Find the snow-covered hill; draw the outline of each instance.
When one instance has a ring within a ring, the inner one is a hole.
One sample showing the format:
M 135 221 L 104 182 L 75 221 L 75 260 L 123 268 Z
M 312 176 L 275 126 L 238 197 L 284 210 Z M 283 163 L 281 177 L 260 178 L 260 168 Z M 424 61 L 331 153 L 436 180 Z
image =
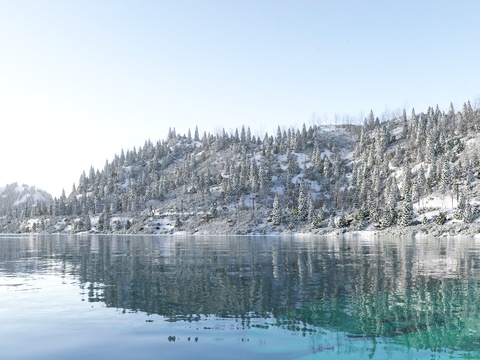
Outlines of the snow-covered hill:
M 3 231 L 28 231 L 65 232 L 206 233 L 264 234 L 273 233 L 322 233 L 332 231 L 401 229 L 405 230 L 420 229 L 424 232 L 475 232 L 478 221 L 480 179 L 480 111 L 466 103 L 461 111 L 455 111 L 452 105 L 448 112 L 441 112 L 438 107 L 428 109 L 426 113 L 404 115 L 382 123 L 371 113 L 363 125 L 313 126 L 294 129 L 277 130 L 276 134 L 256 137 L 243 127 L 231 134 L 224 132 L 200 136 L 196 128 L 194 134 L 179 135 L 172 129 L 165 140 L 154 143 L 146 141 L 143 147 L 122 152 L 102 168 L 83 173 L 70 195 L 47 201 L 46 212 L 36 216 L 10 216 L 8 225 L 3 224 Z
M 17 183 L 12 183 L 0 188 L 0 216 L 4 218 L 13 217 L 28 217 L 47 213 L 46 206 L 48 202 L 52 202 L 53 200 L 52 196 L 46 192 L 33 186 L 29 186 L 24 184 L 20 185 Z

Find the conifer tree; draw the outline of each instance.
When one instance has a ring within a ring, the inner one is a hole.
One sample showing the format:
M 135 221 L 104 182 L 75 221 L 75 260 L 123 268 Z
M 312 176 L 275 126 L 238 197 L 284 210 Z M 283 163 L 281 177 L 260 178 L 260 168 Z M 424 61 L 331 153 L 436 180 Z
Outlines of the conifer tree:
M 375 124 L 375 118 L 372 108 L 369 114 L 368 123 L 368 127 L 370 130 L 374 128 Z
M 87 231 L 91 230 L 92 224 L 91 225 L 91 220 L 89 214 L 85 214 L 83 217 L 84 230 L 85 229 Z
M 403 170 L 402 179 L 402 194 L 405 199 L 408 195 L 408 197 L 411 198 L 412 183 L 412 176 L 411 171 L 409 166 L 404 166 Z
M 308 215 L 307 219 L 310 224 L 313 224 L 315 221 L 316 216 L 313 201 L 312 199 L 309 195 L 307 204 L 308 210 Z
M 327 156 L 324 157 L 323 166 L 323 171 L 324 177 L 327 182 L 330 182 L 331 180 L 331 164 Z
M 304 184 L 301 184 L 299 190 L 297 213 L 298 219 L 302 221 L 306 221 L 308 218 L 308 208 L 307 197 Z
M 131 226 L 131 222 L 130 219 L 127 219 L 125 223 L 125 230 L 129 230 Z
M 373 198 L 369 198 L 367 202 L 367 209 L 369 214 L 370 220 L 372 223 L 376 223 L 380 221 L 380 216 L 381 214 L 378 207 L 374 201 Z
M 405 108 L 404 107 L 401 118 L 402 124 L 402 137 L 406 139 L 408 135 L 408 124 L 406 112 Z
M 436 158 L 435 149 L 436 139 L 433 131 L 429 131 L 427 134 L 426 144 L 425 149 L 425 159 L 427 163 L 432 164 L 436 162 Z
M 471 223 L 473 220 L 473 213 L 472 208 L 469 201 L 467 201 L 464 208 L 463 213 L 463 219 L 465 223 Z
M 365 226 L 366 222 L 366 219 L 365 212 L 364 208 L 359 208 L 355 214 L 354 223 L 355 223 L 355 227 L 361 229 Z
M 99 216 L 97 223 L 96 228 L 97 231 L 102 232 L 104 229 L 104 225 L 105 225 L 104 221 L 104 217 L 102 212 Z
M 416 131 L 417 125 L 417 118 L 414 107 L 412 109 L 409 125 L 409 130 L 408 132 L 410 137 L 414 142 L 415 140 Z
M 336 184 L 340 179 L 341 173 L 341 160 L 340 160 L 338 155 L 337 154 L 334 158 L 333 167 L 333 177 Z
M 118 231 L 122 230 L 122 225 L 120 220 L 115 220 L 114 223 L 114 230 L 118 232 Z
M 426 193 L 426 186 L 427 182 L 424 169 L 423 166 L 421 166 L 417 173 L 416 180 L 418 190 L 419 194 L 419 198 L 423 197 Z
M 273 224 L 277 226 L 281 224 L 282 220 L 282 211 L 278 193 L 276 194 L 274 199 L 271 217 L 272 217 Z
M 380 221 L 380 224 L 382 228 L 387 228 L 395 224 L 395 214 L 396 216 L 395 210 L 388 206 L 383 209 L 382 214 Z
M 346 216 L 347 215 L 343 212 L 340 216 L 337 221 L 337 227 L 340 228 L 344 228 L 348 226 L 348 222 Z
M 422 219 L 422 225 L 427 225 L 428 224 L 428 220 L 426 216 L 424 215 Z
M 459 200 L 457 204 L 457 206 L 453 213 L 454 217 L 457 219 L 463 219 L 466 205 L 466 201 L 465 197 L 463 193 L 459 193 L 461 194 L 458 194 Z
M 335 220 L 333 215 L 330 215 L 328 223 L 328 227 L 333 228 L 335 228 L 336 227 L 335 222 Z
M 216 218 L 218 217 L 218 213 L 217 209 L 218 205 L 217 203 L 217 199 L 216 199 L 212 202 L 210 210 L 210 214 L 211 218 Z
M 312 225 L 315 227 L 320 227 L 325 219 L 327 214 L 327 211 L 325 203 L 317 212 Z
M 198 126 L 195 127 L 194 137 L 194 141 L 198 142 L 199 141 L 200 141 L 199 135 Z
M 451 181 L 451 176 L 450 165 L 448 161 L 444 158 L 442 162 L 441 174 L 440 181 L 440 189 L 442 193 L 442 194 L 446 194 L 446 192 L 450 189 Z
M 399 217 L 399 225 L 403 227 L 409 226 L 412 224 L 413 220 L 414 213 L 413 212 L 413 206 L 411 198 L 408 192 L 403 202 Z
M 440 212 L 436 217 L 434 220 L 434 223 L 438 225 L 444 225 L 446 222 L 447 221 L 446 216 L 444 212 Z
M 250 166 L 250 171 L 249 178 L 250 188 L 251 192 L 257 192 L 259 189 L 259 176 L 257 166 L 255 160 L 253 160 Z
M 103 226 L 103 230 L 105 231 L 109 231 L 111 230 L 110 223 L 110 215 L 108 211 L 108 207 L 105 207 L 105 209 L 103 213 L 103 219 L 104 217 Z
M 63 216 L 67 215 L 66 212 L 67 201 L 65 193 L 65 191 L 63 188 L 62 193 L 59 199 L 59 215 Z

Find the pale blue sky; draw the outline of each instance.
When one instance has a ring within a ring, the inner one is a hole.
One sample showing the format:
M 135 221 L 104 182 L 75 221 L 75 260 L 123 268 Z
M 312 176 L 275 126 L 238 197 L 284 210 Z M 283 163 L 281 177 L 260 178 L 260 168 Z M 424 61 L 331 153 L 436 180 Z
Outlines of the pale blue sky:
M 480 94 L 479 82 L 480 76 L 480 1 L 435 1 L 207 1 L 22 1 L 0 0 L 0 115 L 2 138 L 0 142 L 0 186 L 15 180 L 42 188 L 58 196 L 64 187 L 69 194 L 73 182 L 92 165 L 99 168 L 116 153 L 142 145 L 147 138 L 156 141 L 165 137 L 170 126 L 184 133 L 198 125 L 201 132 L 250 126 L 254 135 L 274 131 L 277 126 L 299 126 L 311 123 L 313 113 L 324 122 L 334 122 L 335 114 L 355 117 L 373 110 L 377 116 L 400 109 L 423 111 L 437 104 L 445 110 L 451 101 L 459 109 L 465 100 L 476 102 Z

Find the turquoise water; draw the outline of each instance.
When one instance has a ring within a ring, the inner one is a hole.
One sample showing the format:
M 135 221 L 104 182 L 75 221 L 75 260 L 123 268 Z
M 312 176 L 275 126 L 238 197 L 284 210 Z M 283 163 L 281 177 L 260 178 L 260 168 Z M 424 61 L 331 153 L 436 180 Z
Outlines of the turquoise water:
M 427 359 L 480 359 L 480 241 L 472 239 L 424 239 L 368 237 L 211 237 L 81 236 L 4 236 L 0 237 L 0 343 L 2 359 L 185 359 Z

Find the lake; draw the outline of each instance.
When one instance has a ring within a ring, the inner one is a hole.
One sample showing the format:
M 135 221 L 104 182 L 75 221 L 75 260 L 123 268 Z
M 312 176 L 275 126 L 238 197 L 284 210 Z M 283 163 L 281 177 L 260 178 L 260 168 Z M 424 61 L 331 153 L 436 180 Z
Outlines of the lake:
M 56 235 L 38 235 L 24 236 L 2 235 L 0 239 L 0 342 L 2 359 L 248 359 L 425 359 L 480 358 L 480 240 L 455 238 L 423 239 L 359 236 L 329 237 L 219 237 Z

